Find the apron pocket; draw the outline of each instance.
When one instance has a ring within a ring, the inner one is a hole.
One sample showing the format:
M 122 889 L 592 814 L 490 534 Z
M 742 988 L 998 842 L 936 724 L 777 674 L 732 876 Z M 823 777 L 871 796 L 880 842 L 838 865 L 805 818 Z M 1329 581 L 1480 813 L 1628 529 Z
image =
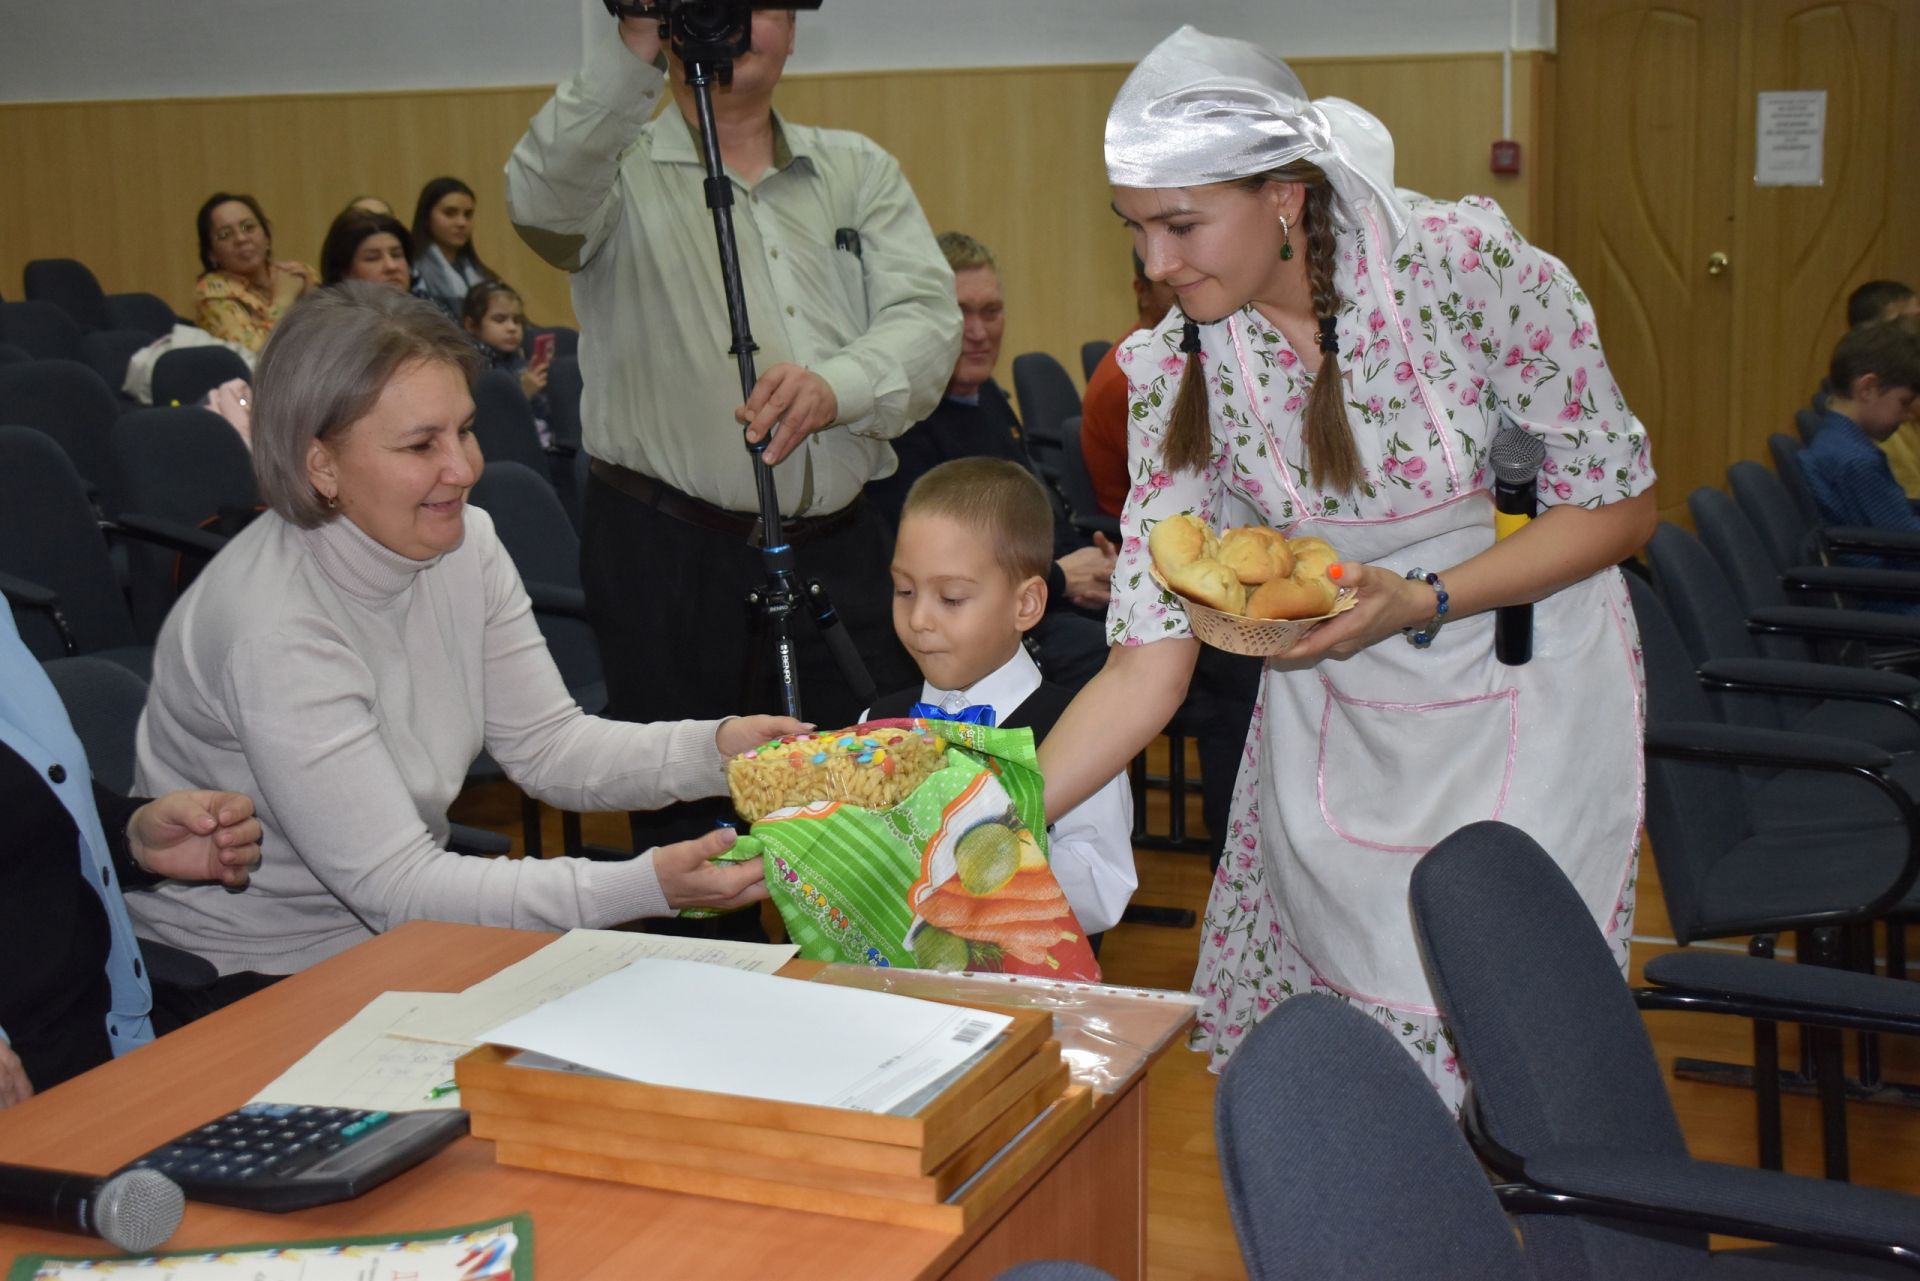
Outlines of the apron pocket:
M 1321 723 L 1317 783 L 1321 813 L 1328 826 L 1344 840 L 1381 851 L 1419 854 L 1465 824 L 1502 816 L 1512 775 L 1518 723 L 1518 690 L 1511 689 L 1467 699 L 1420 704 L 1378 702 L 1347 697 L 1323 682 L 1327 697 Z

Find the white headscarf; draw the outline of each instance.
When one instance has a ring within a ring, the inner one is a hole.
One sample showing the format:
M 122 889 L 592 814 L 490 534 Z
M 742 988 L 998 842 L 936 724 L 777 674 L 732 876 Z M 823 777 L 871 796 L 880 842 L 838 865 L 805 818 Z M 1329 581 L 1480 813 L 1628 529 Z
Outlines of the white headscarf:
M 1410 214 L 1393 187 L 1393 139 L 1377 117 L 1338 97 L 1309 100 L 1299 80 L 1286 64 L 1252 43 L 1208 35 L 1189 25 L 1180 28 L 1151 51 L 1128 76 L 1110 110 L 1105 129 L 1105 155 L 1109 179 L 1116 186 L 1142 188 L 1190 187 L 1258 175 L 1302 159 L 1324 171 L 1333 189 L 1335 221 L 1351 227 L 1365 227 L 1365 211 L 1372 209 L 1390 246 L 1398 243 L 1409 228 Z

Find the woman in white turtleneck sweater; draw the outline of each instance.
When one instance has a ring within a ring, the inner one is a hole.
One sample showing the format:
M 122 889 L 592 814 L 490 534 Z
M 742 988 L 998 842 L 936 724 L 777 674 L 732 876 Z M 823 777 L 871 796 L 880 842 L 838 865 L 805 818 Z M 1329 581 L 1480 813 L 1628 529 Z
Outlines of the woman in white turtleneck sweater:
M 690 906 L 735 907 L 766 896 L 758 864 L 710 864 L 732 839 L 725 831 L 622 861 L 469 859 L 446 851 L 447 808 L 483 745 L 526 792 L 566 809 L 635 809 L 725 793 L 724 759 L 798 724 L 775 716 L 640 725 L 587 717 L 569 697 L 533 618 L 521 581 L 486 515 L 464 501 L 483 464 L 471 433 L 473 345 L 428 304 L 384 288 L 348 282 L 307 299 L 284 320 L 260 361 L 254 410 L 255 466 L 268 510 L 220 554 L 170 614 L 160 637 L 149 698 L 138 736 L 137 785 L 149 793 L 184 787 L 220 788 L 254 796 L 264 830 L 262 863 L 245 893 L 175 882 L 128 896 L 140 931 L 208 957 L 224 978 L 183 1015 L 202 1013 L 406 920 L 420 917 L 526 928 L 602 926 Z

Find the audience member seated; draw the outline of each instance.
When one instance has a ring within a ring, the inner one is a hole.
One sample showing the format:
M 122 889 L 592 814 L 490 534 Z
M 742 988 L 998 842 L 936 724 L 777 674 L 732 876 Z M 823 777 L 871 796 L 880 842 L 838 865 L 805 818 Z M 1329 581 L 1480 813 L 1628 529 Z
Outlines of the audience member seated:
M 1920 382 L 1920 320 L 1905 318 L 1865 324 L 1844 334 L 1834 350 L 1829 371 L 1826 409 L 1820 429 L 1798 458 L 1826 524 L 1920 531 L 1920 518 L 1893 474 L 1887 456 L 1874 446 L 1888 439 L 1910 417 Z M 1920 613 L 1920 603 L 1863 599 L 1862 605 L 1890 612 Z M 1880 564 L 1879 557 L 1848 556 L 1848 564 Z M 1887 562 L 1887 567 L 1905 567 L 1904 563 Z
M 1040 481 L 1054 513 L 1055 560 L 1048 574 L 1048 613 L 1033 632 L 1047 677 L 1077 690 L 1105 661 L 1106 645 L 1102 615 L 1083 613 L 1105 607 L 1116 551 L 1104 536 L 1096 535 L 1092 544 L 1070 524 L 1063 500 L 1038 476 L 1017 417 L 1005 393 L 993 379 L 1005 327 L 1004 297 L 995 259 L 983 244 L 962 232 L 946 232 L 937 239 L 953 271 L 963 322 L 962 347 L 943 399 L 931 415 L 891 442 L 899 466 L 892 476 L 867 484 L 866 494 L 891 527 L 897 528 L 905 500 L 914 483 L 942 462 L 965 457 L 995 456 L 1021 464 Z
M 914 704 L 929 704 L 954 718 L 967 709 L 991 708 L 994 725 L 1031 728 L 1038 744 L 1067 705 L 1073 692 L 1044 678 L 1022 643 L 1046 612 L 1055 518 L 1043 481 L 1013 459 L 974 457 L 942 463 L 915 482 L 902 509 L 892 563 L 894 630 L 922 673 L 923 684 L 878 698 L 870 713 L 879 719 L 908 716 Z M 1117 923 L 1138 883 L 1131 840 L 1132 797 L 1123 773 L 1049 827 L 1049 863 L 1080 924 L 1097 948 L 1099 934 Z
M 411 228 L 417 291 L 436 305 L 449 317 L 458 320 L 467 294 L 473 286 L 498 278 L 478 257 L 473 244 L 472 229 L 476 203 L 472 188 L 455 177 L 437 177 L 426 184 L 419 195 Z
M 1920 315 L 1920 296 L 1907 284 L 1889 280 L 1875 280 L 1861 286 L 1849 296 L 1848 317 L 1850 327 Z M 1878 446 L 1886 454 L 1893 474 L 1909 500 L 1920 500 L 1920 427 L 1910 419 Z M 1823 386 L 1822 397 L 1831 390 Z
M 1128 382 L 1118 363 L 1119 343 L 1105 353 L 1088 380 L 1084 391 L 1080 439 L 1083 457 L 1101 512 L 1118 518 L 1124 506 L 1131 483 L 1127 468 L 1127 432 L 1129 421 Z M 1150 280 L 1137 253 L 1132 255 L 1134 295 L 1138 312 L 1130 333 L 1156 328 L 1176 300 L 1173 289 L 1163 281 Z
M 357 209 L 362 211 L 382 214 L 391 217 L 396 216 L 390 204 L 380 197 L 372 195 L 358 195 L 348 202 L 347 209 Z
M 122 797 L 94 782 L 85 755 L 55 688 L 19 638 L 11 613 L 0 609 L 0 792 L 7 814 L 0 854 L 7 870 L 8 890 L 0 902 L 0 1109 L 152 1040 L 151 995 L 120 889 L 172 877 L 242 888 L 260 857 L 260 827 L 247 796 L 213 791 L 177 791 L 152 800 Z
M 426 302 L 377 286 L 345 281 L 295 307 L 263 354 L 256 377 L 254 465 L 266 511 L 231 542 L 166 619 L 137 745 L 136 778 L 141 788 L 223 787 L 258 798 L 266 856 L 246 895 L 172 881 L 129 897 L 143 932 L 207 957 L 223 976 L 209 991 L 156 990 L 155 1001 L 186 1019 L 234 1000 L 412 918 L 538 929 L 605 926 L 688 907 L 735 908 L 766 897 L 760 865 L 710 865 L 733 841 L 726 829 L 622 861 L 480 859 L 449 853 L 447 808 L 483 746 L 530 796 L 573 810 L 617 810 L 726 794 L 725 759 L 802 725 L 782 716 L 644 724 L 590 718 L 570 699 L 533 618 L 526 593 L 486 514 L 465 502 L 483 464 L 471 432 L 476 354 L 467 336 Z
M 217 338 L 238 343 L 258 353 L 287 309 L 317 282 L 312 268 L 298 262 L 272 259 L 272 225 L 252 195 L 216 193 L 205 201 L 195 216 L 203 274 L 196 283 L 196 319 L 200 327 Z
M 350 207 L 335 218 L 325 237 L 320 255 L 321 281 L 328 286 L 350 279 L 385 284 L 405 292 L 412 286 L 412 243 L 407 229 L 390 215 Z
M 469 291 L 462 306 L 462 325 L 474 340 L 487 367 L 515 373 L 534 413 L 542 444 L 550 444 L 549 411 L 545 392 L 552 356 L 550 349 L 537 360 L 529 360 L 523 350 L 524 320 L 521 298 L 508 286 L 498 281 L 478 284 Z

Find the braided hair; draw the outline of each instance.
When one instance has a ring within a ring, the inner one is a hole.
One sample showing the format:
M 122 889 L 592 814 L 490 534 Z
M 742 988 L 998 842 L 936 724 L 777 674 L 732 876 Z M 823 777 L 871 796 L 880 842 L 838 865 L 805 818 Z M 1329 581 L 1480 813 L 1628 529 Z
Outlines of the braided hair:
M 1305 448 L 1314 485 L 1342 493 L 1358 489 L 1366 477 L 1343 400 L 1336 317 L 1342 300 L 1334 282 L 1336 243 L 1332 219 L 1332 189 L 1321 169 L 1304 161 L 1237 181 L 1250 191 L 1270 182 L 1301 183 L 1305 188 L 1304 208 L 1296 229 L 1305 236 L 1312 306 L 1318 321 L 1322 360 L 1303 410 Z M 1197 322 L 1187 320 L 1181 347 L 1188 357 L 1165 436 L 1165 456 L 1169 470 L 1201 473 L 1212 457 L 1212 436 Z

